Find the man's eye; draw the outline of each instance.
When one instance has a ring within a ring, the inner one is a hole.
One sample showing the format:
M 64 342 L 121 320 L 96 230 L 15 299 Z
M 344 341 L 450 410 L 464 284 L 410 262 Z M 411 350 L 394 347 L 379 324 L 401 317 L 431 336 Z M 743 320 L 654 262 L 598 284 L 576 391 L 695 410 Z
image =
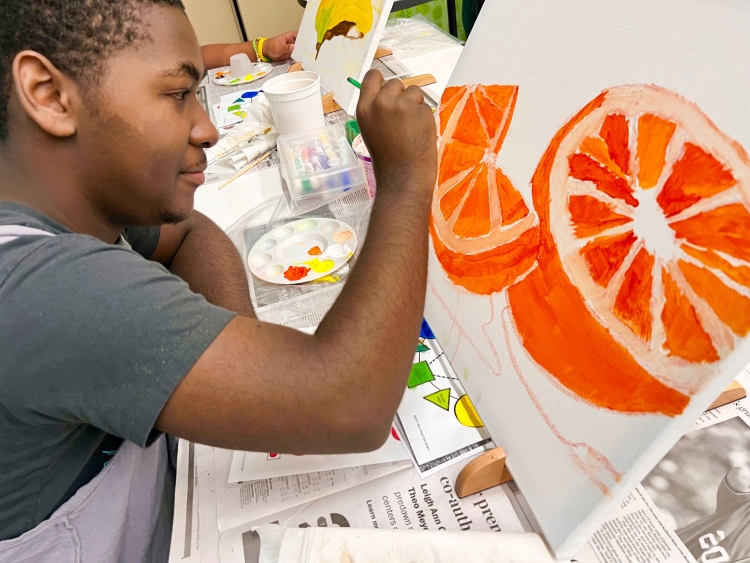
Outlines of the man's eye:
M 192 90 L 188 89 L 180 92 L 173 93 L 172 96 L 181 101 L 184 101 L 189 95 L 191 91 Z

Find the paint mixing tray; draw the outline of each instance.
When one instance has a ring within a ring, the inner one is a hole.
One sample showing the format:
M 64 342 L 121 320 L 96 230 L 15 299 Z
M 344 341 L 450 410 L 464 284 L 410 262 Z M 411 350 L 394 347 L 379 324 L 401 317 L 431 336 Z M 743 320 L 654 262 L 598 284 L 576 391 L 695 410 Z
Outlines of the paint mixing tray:
M 295 200 L 318 197 L 331 192 L 346 192 L 364 186 L 364 177 L 358 160 L 347 140 L 343 128 L 337 124 L 301 132 L 279 136 L 277 143 L 281 165 L 281 172 L 287 184 L 290 196 Z
M 232 76 L 231 69 L 230 67 L 224 67 L 217 72 L 214 78 L 214 83 L 221 86 L 235 86 L 249 83 L 259 79 L 269 74 L 273 69 L 273 65 L 266 63 L 258 62 L 260 63 L 253 63 L 251 73 L 241 77 L 236 77 Z
M 331 218 L 307 218 L 291 222 L 278 227 L 265 235 L 253 246 L 248 255 L 248 265 L 251 272 L 260 279 L 271 283 L 287 285 L 309 282 L 329 275 L 348 262 L 359 244 L 355 229 L 345 223 L 332 219 Z

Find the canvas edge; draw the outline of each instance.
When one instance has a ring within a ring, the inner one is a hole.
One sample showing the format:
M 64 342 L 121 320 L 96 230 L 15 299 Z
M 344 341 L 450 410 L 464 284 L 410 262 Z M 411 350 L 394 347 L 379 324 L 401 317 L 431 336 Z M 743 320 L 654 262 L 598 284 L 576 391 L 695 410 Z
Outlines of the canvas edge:
M 394 4 L 395 0 L 383 0 L 383 6 L 381 10 L 381 16 L 373 33 L 373 38 L 378 37 L 377 42 L 373 41 L 369 47 L 361 71 L 357 79 L 360 83 L 369 70 L 370 70 L 383 33 L 386 26 Z M 359 91 L 356 91 L 355 95 L 353 95 L 347 107 L 339 101 L 334 91 L 334 99 L 348 115 L 356 118 L 356 110 L 359 99 Z

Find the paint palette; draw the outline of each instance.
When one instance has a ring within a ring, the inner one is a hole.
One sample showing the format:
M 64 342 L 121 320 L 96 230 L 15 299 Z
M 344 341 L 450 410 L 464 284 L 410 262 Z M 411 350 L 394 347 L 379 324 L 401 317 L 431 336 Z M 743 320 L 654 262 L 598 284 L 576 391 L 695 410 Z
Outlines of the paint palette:
M 303 283 L 319 279 L 332 273 L 349 261 L 358 245 L 358 238 L 354 229 L 343 222 L 328 218 L 305 218 L 285 224 L 264 235 L 253 247 L 248 256 L 248 264 L 251 272 L 260 279 L 273 283 L 287 285 Z
M 217 72 L 213 80 L 215 84 L 223 86 L 234 86 L 249 83 L 269 74 L 273 68 L 272 64 L 259 62 L 261 63 L 253 63 L 251 73 L 241 77 L 232 76 L 231 69 L 230 67 L 223 68 Z

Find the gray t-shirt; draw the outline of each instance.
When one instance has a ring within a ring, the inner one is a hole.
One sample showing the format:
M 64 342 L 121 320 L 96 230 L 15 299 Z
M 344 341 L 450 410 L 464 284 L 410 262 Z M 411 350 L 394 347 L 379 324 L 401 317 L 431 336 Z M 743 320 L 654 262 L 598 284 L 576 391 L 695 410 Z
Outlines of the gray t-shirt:
M 77 234 L 36 211 L 20 205 L 0 202 L 0 225 L 19 225 L 44 230 L 58 236 L 25 236 L 0 246 L 0 541 L 22 535 L 49 516 L 86 472 L 91 472 L 90 462 L 109 438 L 118 437 L 144 447 L 159 437 L 153 426 L 168 398 L 201 355 L 235 314 L 210 304 L 164 267 L 143 257 L 151 257 L 158 243 L 159 228 L 130 228 L 123 234 L 133 249 Z

